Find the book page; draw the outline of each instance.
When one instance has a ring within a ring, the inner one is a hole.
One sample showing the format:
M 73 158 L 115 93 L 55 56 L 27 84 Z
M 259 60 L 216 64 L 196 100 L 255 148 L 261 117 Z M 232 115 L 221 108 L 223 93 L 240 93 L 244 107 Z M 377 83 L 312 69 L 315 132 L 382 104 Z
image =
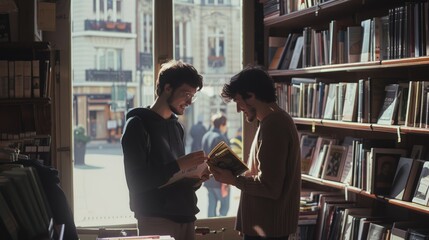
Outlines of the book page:
M 191 178 L 200 179 L 202 176 L 204 172 L 208 167 L 206 163 L 205 162 L 201 164 L 193 167 L 186 170 L 180 170 L 171 177 L 167 183 L 159 187 L 160 188 L 164 187 L 180 180 L 184 178 Z

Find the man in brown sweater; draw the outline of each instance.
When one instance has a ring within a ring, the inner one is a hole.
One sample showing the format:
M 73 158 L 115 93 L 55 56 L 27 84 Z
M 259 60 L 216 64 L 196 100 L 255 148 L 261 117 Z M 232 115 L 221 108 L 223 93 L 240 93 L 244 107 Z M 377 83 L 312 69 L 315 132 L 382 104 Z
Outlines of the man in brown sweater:
M 210 166 L 210 170 L 217 181 L 233 185 L 241 190 L 240 204 L 237 215 L 236 230 L 240 231 L 245 240 L 288 239 L 289 235 L 295 233 L 297 229 L 299 210 L 301 181 L 300 162 L 300 151 L 298 133 L 293 121 L 289 114 L 279 107 L 276 102 L 275 87 L 272 79 L 267 72 L 258 67 L 247 67 L 232 78 L 229 84 L 225 84 L 221 95 L 227 102 L 232 100 L 236 103 L 238 112 L 243 111 L 248 122 L 259 120 L 259 126 L 252 144 L 248 161 L 248 166 L 250 170 L 241 176 L 234 176 L 230 171 Z

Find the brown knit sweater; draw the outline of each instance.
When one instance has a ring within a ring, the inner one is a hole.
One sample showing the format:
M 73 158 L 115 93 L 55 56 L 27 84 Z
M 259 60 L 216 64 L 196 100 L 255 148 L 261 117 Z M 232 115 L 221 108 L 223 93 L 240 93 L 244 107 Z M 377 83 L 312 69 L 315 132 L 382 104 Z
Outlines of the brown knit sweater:
M 237 182 L 237 186 L 241 191 L 241 197 L 237 217 L 236 229 L 244 234 L 252 236 L 278 237 L 285 236 L 296 232 L 298 220 L 301 182 L 300 151 L 297 129 L 288 113 L 283 112 L 274 112 L 267 116 L 261 122 L 254 139 L 249 158 L 248 165 L 250 170 L 243 176 L 238 177 Z

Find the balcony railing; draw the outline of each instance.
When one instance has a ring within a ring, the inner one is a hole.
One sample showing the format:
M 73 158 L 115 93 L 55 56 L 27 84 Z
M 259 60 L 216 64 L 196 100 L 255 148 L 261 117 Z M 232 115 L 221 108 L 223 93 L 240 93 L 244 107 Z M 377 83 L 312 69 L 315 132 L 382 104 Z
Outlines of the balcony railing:
M 140 52 L 140 68 L 144 69 L 148 69 L 152 68 L 153 64 L 152 59 L 152 54 L 150 53 L 144 53 Z
M 101 31 L 120 32 L 131 33 L 131 23 L 129 22 L 116 21 L 116 22 L 101 20 L 91 20 L 87 19 L 86 21 L 85 19 L 85 31 Z
M 131 82 L 132 80 L 132 71 L 130 70 L 105 70 L 87 69 L 86 72 L 86 81 L 101 82 Z

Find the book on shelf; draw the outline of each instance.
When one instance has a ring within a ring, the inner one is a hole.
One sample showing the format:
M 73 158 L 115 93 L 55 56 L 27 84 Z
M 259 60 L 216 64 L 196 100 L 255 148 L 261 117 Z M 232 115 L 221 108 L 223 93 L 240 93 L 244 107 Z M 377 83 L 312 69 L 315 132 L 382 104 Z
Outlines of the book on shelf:
M 417 86 L 417 82 L 415 81 L 410 81 L 409 83 L 409 87 L 406 109 L 405 122 L 405 126 L 410 126 L 410 127 L 414 126 L 414 114 L 416 102 L 416 96 Z
M 354 139 L 349 137 L 346 137 L 342 144 L 342 146 L 346 147 L 346 153 L 343 170 L 342 170 L 340 182 L 350 185 L 351 185 L 352 176 L 353 170 L 353 143 Z
M 409 83 L 405 82 L 401 82 L 403 83 L 398 83 L 400 87 L 400 91 L 398 99 L 397 121 L 397 124 L 400 125 L 404 125 L 405 123 L 407 108 L 407 104 L 409 89 Z
M 367 185 L 367 191 L 373 194 L 379 195 L 388 196 L 390 192 L 395 174 L 396 169 L 398 165 L 399 159 L 406 156 L 406 149 L 390 148 L 371 148 L 370 156 L 368 160 L 367 167 L 367 171 L 370 176 L 370 180 Z
M 425 161 L 424 163 L 421 171 L 419 177 L 414 194 L 412 200 L 412 202 L 427 206 L 429 202 L 429 161 Z
M 9 94 L 9 98 L 14 98 L 15 96 L 15 75 L 14 77 L 15 71 L 15 62 L 13 61 L 8 61 L 8 82 Z
M 321 238 L 319 239 L 327 239 L 329 232 L 332 227 L 332 223 L 333 215 L 336 209 L 340 207 L 346 208 L 355 206 L 356 203 L 352 201 L 348 201 L 343 199 L 338 199 L 332 198 L 332 199 L 328 197 L 329 198 L 326 198 L 323 206 L 320 207 L 324 209 L 323 210 L 322 215 L 318 215 L 322 218 L 320 218 L 323 223 L 321 226 L 316 226 L 318 227 L 317 232 Z
M 381 78 L 369 78 L 364 81 L 368 81 L 367 88 L 363 89 L 368 91 L 364 93 L 365 100 L 364 101 L 365 105 L 364 108 L 365 114 L 364 112 L 363 116 L 367 116 L 367 119 L 364 119 L 363 122 L 370 123 L 377 123 L 380 113 L 380 111 L 384 103 L 385 99 L 385 86 L 393 83 L 397 81 L 397 80 L 390 78 L 383 79 Z
M 334 144 L 336 143 L 336 139 L 320 136 L 317 139 L 316 145 L 314 149 L 313 157 L 311 161 L 310 169 L 308 174 L 315 177 L 320 177 L 321 175 L 322 169 L 327 151 L 330 144 Z
M 313 156 L 317 141 L 318 137 L 318 136 L 313 134 L 303 133 L 301 136 L 300 140 L 301 158 L 301 173 L 303 173 L 308 174 L 310 170 L 312 164 Z
M 377 122 L 377 124 L 391 125 L 395 123 L 395 119 L 398 106 L 399 99 L 400 88 L 399 84 L 390 84 L 385 86 L 385 93 L 384 102 L 380 111 L 379 116 Z
M 345 121 L 356 122 L 357 114 L 357 106 L 358 100 L 357 102 L 358 96 L 358 83 L 346 83 L 346 88 L 344 100 L 344 105 L 342 115 L 342 120 Z
M 335 114 L 337 106 L 337 88 L 338 84 L 336 83 L 331 83 L 330 85 L 329 83 L 329 88 L 324 111 L 323 115 L 323 119 L 334 119 Z
M 280 65 L 280 69 L 289 69 L 292 58 L 297 41 L 297 40 L 300 35 L 295 33 L 291 33 L 288 37 L 282 57 Z
M 408 229 L 411 228 L 416 228 L 429 227 L 427 223 L 420 221 L 395 221 L 392 226 L 390 238 L 392 240 L 403 240 L 408 239 L 408 234 L 409 236 Z
M 23 77 L 24 71 L 24 61 L 15 61 L 15 70 L 14 74 L 15 78 L 15 88 L 14 90 L 15 94 L 15 98 L 23 98 L 24 96 L 24 75 Z
M 273 70 L 279 69 L 282 57 L 285 50 L 286 38 L 282 37 L 269 37 L 269 43 L 273 44 L 275 46 L 269 46 L 269 65 L 268 69 Z
M 27 239 L 32 239 L 39 234 L 35 227 L 33 222 L 28 215 L 28 211 L 25 206 L 21 197 L 18 193 L 18 190 L 14 182 L 8 178 L 4 177 L 0 177 L 0 193 L 4 196 L 16 219 L 19 225 Z
M 424 161 L 419 159 L 401 157 L 398 164 L 390 193 L 390 197 L 401 200 L 407 201 L 411 201 L 418 178 L 417 178 L 423 166 Z
M 26 212 L 32 223 L 35 228 L 36 232 L 40 234 L 45 232 L 48 228 L 49 223 L 49 219 L 45 219 L 41 211 L 46 211 L 46 209 L 39 205 L 35 195 L 33 187 L 30 182 L 31 182 L 28 176 L 25 172 L 16 171 L 16 169 L 10 169 L 12 170 L 3 171 L 0 175 L 10 179 L 14 182 L 17 189 L 18 194 L 21 198 L 25 208 Z
M 5 239 L 18 240 L 19 238 L 19 226 L 17 221 L 12 211 L 2 193 L 0 191 L 0 236 L 4 237 Z
M 337 94 L 336 103 L 336 110 L 334 114 L 334 120 L 342 120 L 343 116 L 343 111 L 344 105 L 345 95 L 347 84 L 346 82 L 340 82 L 336 85 L 337 87 Z
M 408 239 L 411 240 L 425 240 L 429 239 L 429 228 L 423 228 L 411 227 L 407 229 Z
M 332 203 L 336 202 L 337 203 L 342 203 L 346 202 L 345 198 L 344 197 L 344 193 L 336 192 L 321 192 L 316 194 L 319 208 L 318 215 L 315 232 L 316 239 L 320 239 L 322 235 L 322 230 L 324 227 L 325 222 L 327 224 L 326 220 L 324 219 L 328 217 L 329 216 L 324 216 L 328 214 L 326 203 L 330 202 Z
M 341 225 L 342 228 L 340 232 L 340 239 L 358 239 L 359 225 L 360 221 L 362 218 L 366 218 L 372 215 L 372 209 L 370 208 L 356 207 L 350 207 L 345 209 Z
M 294 69 L 301 68 L 302 66 L 302 54 L 304 42 L 303 36 L 299 36 L 296 41 L 294 50 L 291 58 L 289 68 L 287 69 Z
M 427 101 L 429 94 L 429 81 L 421 81 L 421 85 L 420 104 L 420 110 L 419 108 L 420 114 L 420 119 L 415 122 L 419 122 L 414 126 L 422 128 L 426 128 L 428 120 L 427 117 L 428 114 L 426 110 L 428 109 L 428 101 Z
M 346 31 L 347 33 L 347 41 L 348 39 L 347 49 L 348 63 L 360 62 L 361 55 L 362 39 L 362 27 L 360 26 L 348 26 Z
M 413 145 L 411 150 L 410 157 L 410 158 L 417 159 L 423 159 L 424 155 L 425 157 L 426 151 L 426 150 L 424 146 L 422 145 Z
M 40 91 L 41 91 L 40 86 L 40 61 L 38 60 L 33 60 L 32 63 L 32 79 L 31 83 L 32 87 L 31 86 L 32 92 L 32 96 L 36 98 L 40 97 L 41 96 Z
M 360 62 L 367 62 L 371 60 L 370 55 L 371 57 L 371 48 L 370 50 L 371 44 L 371 19 L 367 19 L 361 22 L 361 24 L 363 33 L 362 34 L 362 40 L 361 55 Z
M 9 96 L 8 70 L 8 62 L 5 60 L 0 60 L 0 98 L 8 98 Z
M 391 223 L 383 222 L 377 223 L 379 222 L 373 222 L 369 224 L 368 235 L 367 239 L 376 240 L 383 240 L 387 238 L 390 234 L 390 230 L 392 226 L 392 224 Z
M 27 61 L 23 61 L 23 97 L 26 98 L 31 98 L 32 96 L 32 70 L 31 61 L 25 60 Z
M 347 148 L 343 146 L 339 145 L 331 145 L 333 144 L 329 145 L 328 151 L 326 155 L 323 167 L 322 175 L 322 179 L 325 179 L 339 182 L 341 179 L 342 174 L 344 166 L 346 156 L 347 152 L 346 153 Z

